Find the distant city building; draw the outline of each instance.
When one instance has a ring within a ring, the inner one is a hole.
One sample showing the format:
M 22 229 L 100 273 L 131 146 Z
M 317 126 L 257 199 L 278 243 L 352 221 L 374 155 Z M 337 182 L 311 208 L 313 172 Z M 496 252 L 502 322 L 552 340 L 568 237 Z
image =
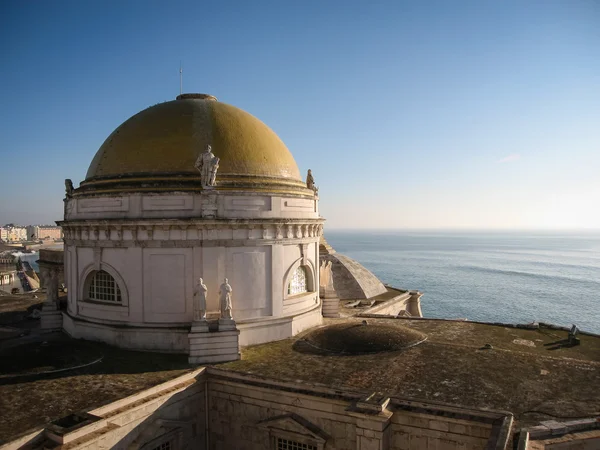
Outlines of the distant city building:
M 0 253 L 0 265 L 13 265 L 15 262 L 16 257 L 11 253 L 9 252 L 4 252 Z
M 14 284 L 17 272 L 15 266 L 10 264 L 4 264 L 0 262 L 0 287 L 11 286 Z
M 16 226 L 12 224 L 8 224 L 0 229 L 0 239 L 3 241 L 8 242 L 23 241 L 27 240 L 27 231 L 26 227 Z
M 58 240 L 62 239 L 62 228 L 57 226 L 45 225 L 32 225 L 27 227 L 27 240 L 34 240 L 51 239 Z

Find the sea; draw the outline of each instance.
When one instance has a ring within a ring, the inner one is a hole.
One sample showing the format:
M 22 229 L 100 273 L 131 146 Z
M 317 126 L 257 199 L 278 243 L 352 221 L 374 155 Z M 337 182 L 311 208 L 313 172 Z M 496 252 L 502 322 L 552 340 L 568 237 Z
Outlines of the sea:
M 514 323 L 544 322 L 565 326 L 575 324 L 582 330 L 600 334 L 600 232 L 471 232 L 445 231 L 441 232 L 397 231 L 350 231 L 326 230 L 325 239 L 335 250 L 359 262 L 385 283 L 395 287 L 423 292 L 421 305 L 424 316 L 434 318 L 464 318 L 475 321 Z

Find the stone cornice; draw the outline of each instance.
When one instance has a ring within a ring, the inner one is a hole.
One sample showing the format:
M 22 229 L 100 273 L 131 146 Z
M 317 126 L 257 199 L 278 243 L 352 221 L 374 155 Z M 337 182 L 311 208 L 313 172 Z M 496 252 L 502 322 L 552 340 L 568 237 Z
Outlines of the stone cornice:
M 263 225 L 299 225 L 322 224 L 326 221 L 322 218 L 285 218 L 233 219 L 207 219 L 195 217 L 188 218 L 166 219 L 165 218 L 147 219 L 86 219 L 57 221 L 58 226 L 64 228 L 83 226 L 115 226 L 119 225 L 124 226 L 177 226 L 200 227 L 226 227 L 250 225 L 255 227 Z
M 239 220 L 200 220 L 159 219 L 138 221 L 122 220 L 84 220 L 59 222 L 63 229 L 66 245 L 114 247 L 187 247 L 221 245 L 231 246 L 234 241 L 241 245 L 252 245 L 251 241 L 259 241 L 263 244 L 287 241 L 299 242 L 312 242 L 323 233 L 323 219 L 313 219 Z

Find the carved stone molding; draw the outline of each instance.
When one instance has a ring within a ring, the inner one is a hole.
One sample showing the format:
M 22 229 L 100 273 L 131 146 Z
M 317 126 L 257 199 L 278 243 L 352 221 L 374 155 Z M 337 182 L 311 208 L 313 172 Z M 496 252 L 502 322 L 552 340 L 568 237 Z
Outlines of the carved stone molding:
M 101 246 L 129 246 L 124 243 L 133 243 L 140 246 L 148 246 L 152 242 L 161 243 L 175 241 L 226 241 L 237 240 L 244 235 L 247 241 L 254 241 L 291 240 L 297 242 L 307 240 L 311 242 L 321 235 L 323 228 L 322 224 L 309 219 L 305 221 L 257 222 L 239 220 L 225 223 L 211 222 L 205 223 L 185 222 L 166 223 L 159 221 L 155 223 L 116 223 L 108 224 L 89 221 L 83 222 L 62 222 L 65 242 L 72 245 L 88 245 L 97 246 L 93 243 L 108 243 Z M 171 230 L 180 231 L 176 234 L 172 234 Z M 239 230 L 245 231 L 240 235 Z

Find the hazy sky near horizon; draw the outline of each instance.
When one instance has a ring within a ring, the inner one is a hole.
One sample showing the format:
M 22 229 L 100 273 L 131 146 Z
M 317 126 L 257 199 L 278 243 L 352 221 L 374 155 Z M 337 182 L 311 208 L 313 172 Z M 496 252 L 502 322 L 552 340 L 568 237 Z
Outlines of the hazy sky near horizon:
M 106 137 L 124 120 L 148 106 L 173 99 L 179 92 L 179 63 L 184 65 L 184 92 L 207 92 L 260 118 L 278 134 L 291 150 L 303 175 L 311 168 L 320 191 L 320 208 L 329 228 L 600 228 L 600 3 L 596 1 L 316 1 L 288 2 L 276 1 L 232 2 L 84 1 L 23 2 L 6 0 L 0 3 L 0 112 L 0 223 L 48 223 L 61 219 L 65 177 L 77 184 L 84 179 L 89 163 Z

